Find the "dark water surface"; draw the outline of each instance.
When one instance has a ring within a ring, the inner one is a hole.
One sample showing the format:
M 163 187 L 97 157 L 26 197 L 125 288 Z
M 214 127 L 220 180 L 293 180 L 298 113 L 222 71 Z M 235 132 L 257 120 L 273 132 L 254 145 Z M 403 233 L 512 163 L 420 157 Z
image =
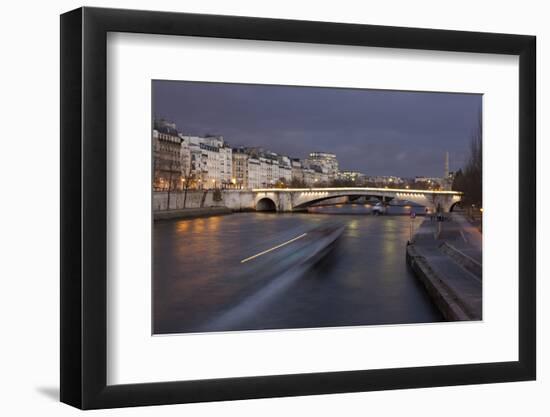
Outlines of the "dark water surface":
M 244 213 L 200 219 L 158 222 L 154 226 L 153 311 L 154 333 L 173 333 L 261 329 L 269 329 L 434 322 L 442 319 L 421 285 L 408 269 L 405 260 L 405 248 L 410 232 L 410 216 L 375 216 L 368 214 L 370 209 L 361 205 L 353 206 L 317 208 L 314 212 L 300 214 Z M 328 222 L 336 222 L 345 225 L 344 233 L 330 252 L 312 268 L 295 268 L 273 277 L 273 263 L 280 263 L 284 249 L 278 249 L 243 264 L 242 260 L 299 236 L 313 227 Z M 411 208 L 391 208 L 390 212 L 408 212 Z M 328 214 L 354 213 L 337 216 Z M 417 217 L 415 225 L 423 220 Z

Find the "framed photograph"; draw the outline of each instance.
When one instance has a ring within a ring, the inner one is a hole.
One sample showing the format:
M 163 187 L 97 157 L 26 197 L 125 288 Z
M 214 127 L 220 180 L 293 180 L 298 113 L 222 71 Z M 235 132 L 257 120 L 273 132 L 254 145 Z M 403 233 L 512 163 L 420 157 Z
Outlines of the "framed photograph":
M 61 401 L 85 409 L 534 380 L 536 375 L 535 258 L 536 238 L 535 37 L 529 36 L 242 17 L 92 8 L 81 8 L 61 15 Z

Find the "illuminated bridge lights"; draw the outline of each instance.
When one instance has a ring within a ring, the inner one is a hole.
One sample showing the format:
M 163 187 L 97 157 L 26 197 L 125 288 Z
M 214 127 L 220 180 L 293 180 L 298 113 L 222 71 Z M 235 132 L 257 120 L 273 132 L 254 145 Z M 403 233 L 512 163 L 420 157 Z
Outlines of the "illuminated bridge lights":
M 292 193 L 304 193 L 301 195 L 326 195 L 333 192 L 344 193 L 352 193 L 356 192 L 363 193 L 369 193 L 378 194 L 378 193 L 408 196 L 423 196 L 431 194 L 434 195 L 446 195 L 461 196 L 463 193 L 457 191 L 443 190 L 422 190 L 400 189 L 381 188 L 369 187 L 350 187 L 344 188 L 329 187 L 325 188 L 265 188 L 253 189 L 250 191 L 255 192 Z

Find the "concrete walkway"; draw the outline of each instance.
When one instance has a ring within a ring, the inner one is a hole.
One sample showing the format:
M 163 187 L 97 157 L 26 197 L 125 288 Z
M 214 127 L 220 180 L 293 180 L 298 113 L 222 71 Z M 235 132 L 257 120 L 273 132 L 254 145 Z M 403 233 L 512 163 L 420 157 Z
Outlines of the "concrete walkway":
M 478 228 L 471 224 L 462 213 L 452 213 L 452 219 L 457 223 L 458 223 L 462 231 L 463 238 L 466 243 L 476 249 L 480 252 L 482 251 L 482 235 Z
M 482 287 L 481 264 L 482 257 L 481 248 L 481 233 L 475 228 L 462 216 L 453 214 L 448 221 L 439 222 L 426 218 L 416 232 L 411 243 L 407 249 L 407 260 L 417 276 L 423 283 L 437 306 L 447 320 L 482 320 Z

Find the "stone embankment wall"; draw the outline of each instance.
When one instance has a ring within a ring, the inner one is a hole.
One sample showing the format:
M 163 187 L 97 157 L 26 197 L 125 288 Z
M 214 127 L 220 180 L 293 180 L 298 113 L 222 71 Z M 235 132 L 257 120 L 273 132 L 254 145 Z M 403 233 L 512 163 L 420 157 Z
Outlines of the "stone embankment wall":
M 193 209 L 197 209 L 217 207 L 225 207 L 235 211 L 255 210 L 255 197 L 253 192 L 230 190 L 232 191 L 222 191 L 217 193 L 213 190 L 188 190 L 186 197 L 184 192 L 171 192 L 170 195 L 166 192 L 153 192 L 153 212 L 170 210 Z
M 414 245 L 408 245 L 406 252 L 407 262 L 419 280 L 421 281 L 432 300 L 446 320 L 451 321 L 465 321 L 473 319 L 461 301 L 461 298 L 456 295 L 449 286 L 445 284 L 445 279 L 440 276 L 434 271 L 429 262 L 425 257 L 419 255 L 415 249 Z
M 447 221 L 441 222 L 434 222 L 427 218 L 422 223 L 416 231 L 412 241 L 407 245 L 406 254 L 407 262 L 428 293 L 444 318 L 449 321 L 464 320 L 482 320 L 482 277 L 481 250 L 476 243 L 481 237 L 480 233 L 458 217 L 451 215 Z

